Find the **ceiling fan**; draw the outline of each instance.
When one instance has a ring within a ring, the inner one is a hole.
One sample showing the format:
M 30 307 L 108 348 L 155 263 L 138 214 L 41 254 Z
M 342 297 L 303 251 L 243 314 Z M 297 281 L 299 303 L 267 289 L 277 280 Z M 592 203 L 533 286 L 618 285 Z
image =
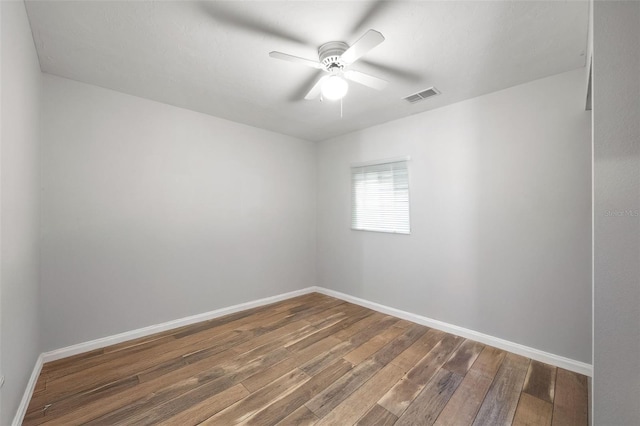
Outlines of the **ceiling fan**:
M 325 43 L 318 48 L 319 62 L 275 51 L 269 53 L 269 57 L 288 61 L 325 71 L 327 73 L 320 77 L 305 96 L 307 100 L 315 99 L 319 96 L 323 99 L 335 100 L 342 99 L 348 91 L 348 84 L 345 80 L 349 80 L 377 90 L 383 90 L 389 82 L 380 78 L 354 70 L 349 69 L 349 66 L 385 40 L 380 32 L 370 29 L 351 46 L 341 41 L 332 41 Z
M 306 85 L 292 96 L 291 100 L 298 100 L 305 94 L 304 99 L 314 99 L 319 96 L 328 99 L 332 96 L 330 87 L 334 85 L 338 87 L 338 95 L 332 97 L 339 99 L 346 94 L 348 87 L 346 79 L 381 91 L 388 84 L 385 80 L 351 69 L 350 66 L 356 61 L 368 68 L 377 69 L 386 76 L 391 76 L 410 81 L 419 81 L 423 78 L 421 74 L 389 65 L 373 62 L 362 57 L 385 39 L 379 31 L 369 30 L 363 36 L 350 46 L 343 42 L 333 41 L 324 44 L 318 48 L 318 60 L 311 60 L 275 51 L 270 53 L 271 57 L 305 65 L 318 70 L 318 74 L 308 83 L 312 90 L 308 90 Z M 198 3 L 202 9 L 220 24 L 233 26 L 244 30 L 274 37 L 298 44 L 308 45 L 308 40 L 281 27 L 270 25 L 262 19 L 231 6 L 231 2 L 218 2 L 208 1 Z M 387 0 L 368 0 L 361 3 L 367 7 L 363 14 L 348 32 L 353 34 L 363 30 L 371 20 L 376 18 L 395 2 Z M 235 2 L 234 6 L 240 2 Z

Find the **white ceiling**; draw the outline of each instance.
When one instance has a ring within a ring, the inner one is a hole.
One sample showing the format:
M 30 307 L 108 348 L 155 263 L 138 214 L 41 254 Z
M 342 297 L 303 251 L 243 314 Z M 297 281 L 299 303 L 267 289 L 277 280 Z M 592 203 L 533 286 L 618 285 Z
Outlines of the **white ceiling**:
M 42 70 L 49 73 L 309 140 L 317 141 L 540 78 L 584 66 L 588 21 L 588 1 L 389 1 L 227 1 L 223 2 L 149 1 L 27 1 L 27 9 Z M 352 83 L 343 104 L 344 116 L 340 119 L 340 102 L 302 100 L 319 71 L 295 64 L 270 58 L 267 53 L 274 50 L 316 60 L 318 46 L 327 41 L 338 40 L 351 44 L 370 28 L 380 31 L 387 39 L 351 67 L 391 81 L 385 90 L 378 92 Z M 443 94 L 411 105 L 400 98 L 434 85 Z

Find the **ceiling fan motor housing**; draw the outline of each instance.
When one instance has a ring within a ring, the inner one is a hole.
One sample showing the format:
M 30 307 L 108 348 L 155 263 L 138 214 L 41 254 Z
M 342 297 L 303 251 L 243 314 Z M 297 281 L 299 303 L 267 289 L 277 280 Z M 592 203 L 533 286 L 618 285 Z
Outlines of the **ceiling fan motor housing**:
M 320 61 L 328 72 L 333 72 L 340 71 L 344 68 L 345 64 L 341 61 L 340 57 L 349 47 L 346 43 L 338 41 L 332 41 L 324 44 L 319 47 L 318 52 Z

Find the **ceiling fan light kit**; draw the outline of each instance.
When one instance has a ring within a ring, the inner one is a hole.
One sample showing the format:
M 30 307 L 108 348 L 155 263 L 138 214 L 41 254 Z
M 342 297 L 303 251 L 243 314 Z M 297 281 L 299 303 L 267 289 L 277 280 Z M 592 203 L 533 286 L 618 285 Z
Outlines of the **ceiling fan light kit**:
M 343 98 L 346 94 L 348 90 L 348 83 L 342 78 L 338 75 L 332 75 L 324 80 L 321 90 L 322 96 L 324 99 L 333 100 L 338 100 Z
M 319 47 L 318 52 L 320 61 L 325 71 L 329 72 L 332 75 L 323 79 L 321 89 L 322 99 L 335 100 L 340 100 L 345 96 L 348 90 L 348 83 L 342 77 L 344 64 L 341 60 L 341 56 L 349 47 L 346 43 L 337 41 L 326 43 Z

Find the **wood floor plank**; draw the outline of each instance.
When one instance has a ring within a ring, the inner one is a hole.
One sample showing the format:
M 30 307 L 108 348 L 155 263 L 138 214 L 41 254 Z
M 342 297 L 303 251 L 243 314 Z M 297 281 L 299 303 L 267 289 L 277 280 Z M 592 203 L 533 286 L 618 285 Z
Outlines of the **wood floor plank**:
M 378 312 L 374 312 L 371 316 L 366 317 L 346 328 L 335 333 L 334 337 L 343 340 L 349 340 L 353 336 L 364 329 L 367 329 L 368 327 L 375 326 L 381 322 L 386 320 L 392 322 L 397 323 L 398 319 Z
M 318 419 L 313 412 L 303 405 L 296 410 L 284 419 L 275 425 L 282 426 L 310 426 L 315 424 Z
M 394 339 L 369 358 L 357 366 L 352 370 L 327 388 L 321 393 L 305 404 L 317 417 L 322 418 L 345 399 L 378 371 L 412 344 L 426 332 L 426 327 L 420 326 L 416 324 L 405 330 L 404 333 Z
M 389 363 L 378 372 L 317 423 L 319 425 L 332 425 L 339 426 L 347 424 L 354 424 L 375 405 L 379 398 L 395 383 L 404 375 L 404 371 L 400 368 L 393 364 Z
M 245 421 L 245 424 L 258 426 L 277 423 L 296 411 L 308 401 L 318 394 L 330 385 L 350 371 L 353 367 L 351 363 L 343 359 L 338 359 L 336 362 L 314 376 L 308 381 L 287 395 L 267 407 L 256 413 L 251 417 Z M 317 419 L 314 414 L 314 419 Z
M 233 344 L 235 339 L 230 340 L 223 340 L 212 346 L 197 350 L 169 360 L 142 371 L 137 374 L 141 383 L 163 376 L 172 371 L 178 370 L 187 365 L 208 359 L 215 359 L 221 349 L 225 355 L 228 350 L 240 356 L 241 350 Z M 246 358 L 254 357 L 255 354 L 263 354 L 282 346 L 283 342 L 292 339 L 297 339 L 314 332 L 314 329 L 303 322 L 299 322 L 300 327 L 284 327 L 275 330 L 269 334 L 269 339 L 266 343 L 262 336 L 254 339 L 255 347 L 248 346 L 243 349 L 247 352 L 242 353 L 242 357 Z M 247 341 L 241 337 L 240 341 Z
M 529 367 L 525 380 L 523 388 L 523 392 L 553 404 L 554 398 L 556 372 L 556 368 L 547 364 L 542 363 L 538 361 L 532 360 Z
M 310 294 L 303 301 L 298 298 L 296 303 L 290 303 L 286 301 L 281 304 L 270 305 L 264 308 L 256 308 L 258 313 L 247 316 L 241 312 L 231 315 L 232 320 L 228 320 L 230 316 L 213 319 L 199 326 L 187 326 L 177 333 L 172 333 L 173 337 L 180 338 L 187 337 L 193 334 L 200 334 L 204 336 L 219 335 L 233 330 L 244 331 L 254 330 L 257 336 L 276 329 L 285 324 L 303 319 L 315 313 L 334 308 L 345 302 L 325 298 L 315 294 Z
M 196 386 L 198 381 L 222 377 L 229 372 L 236 372 L 244 368 L 248 376 L 256 373 L 261 367 L 275 364 L 283 354 L 283 348 L 279 348 L 271 352 L 249 352 L 240 356 L 230 350 L 212 357 L 204 359 L 180 369 L 154 379 L 114 395 L 87 403 L 79 409 L 66 412 L 62 410 L 56 421 L 60 424 L 82 424 L 101 416 L 109 414 L 121 409 L 129 403 L 142 400 L 150 394 L 161 392 L 166 393 L 167 387 L 177 387 L 176 395 L 180 394 L 181 386 Z M 63 402 L 53 403 L 54 406 Z
M 308 300 L 306 304 L 304 299 L 314 295 L 306 295 L 299 298 L 290 299 L 282 303 L 255 308 L 206 321 L 193 325 L 186 326 L 149 336 L 132 340 L 97 350 L 45 364 L 44 369 L 52 368 L 52 374 L 49 375 L 50 379 L 70 374 L 114 359 L 121 358 L 127 354 L 149 349 L 175 339 L 203 332 L 207 334 L 201 334 L 202 338 L 217 336 L 230 331 L 242 324 L 248 324 L 256 329 L 256 322 L 261 323 L 270 317 L 285 311 L 297 308 L 309 309 L 312 303 L 319 303 L 316 298 Z M 288 313 L 283 313 L 280 317 L 285 318 Z M 85 359 L 88 355 L 92 360 Z M 82 358 L 82 362 L 77 361 Z
M 265 387 L 241 400 L 201 423 L 203 425 L 231 425 L 240 423 L 244 421 L 254 412 L 263 409 L 270 404 L 289 393 L 298 386 L 309 380 L 309 376 L 301 370 L 296 369 Z
M 345 355 L 344 358 L 345 359 L 353 364 L 358 364 L 371 356 L 403 332 L 403 328 L 392 326 L 373 338 Z
M 281 348 L 290 340 L 297 340 L 315 332 L 315 328 L 307 325 L 305 320 L 293 322 L 292 324 L 298 324 L 298 327 L 282 327 L 269 332 L 269 338 L 264 340 L 261 336 L 248 340 L 254 344 L 252 345 L 247 345 L 242 347 L 238 346 L 231 348 L 232 351 L 241 356 L 250 356 L 254 353 L 264 353 L 271 350 L 276 347 Z M 188 359 L 191 355 L 184 357 Z
M 395 424 L 397 420 L 397 417 L 376 403 L 356 424 L 358 426 L 391 426 Z
M 38 378 L 35 385 L 33 393 L 35 394 L 40 393 L 45 391 L 46 389 L 47 373 L 43 374 L 41 373 Z
M 254 392 L 270 383 L 287 372 L 295 368 L 299 368 L 311 359 L 315 357 L 317 353 L 322 353 L 339 344 L 340 340 L 330 336 L 296 353 L 270 368 L 260 372 L 246 379 L 242 383 L 250 392 Z
M 354 368 L 346 374 L 331 384 L 319 394 L 309 400 L 305 405 L 320 419 L 325 416 L 378 371 L 382 367 L 373 360 L 367 360 Z
M 351 343 L 342 341 L 335 345 L 328 350 L 324 352 L 319 353 L 300 367 L 304 371 L 308 374 L 313 375 L 322 370 L 350 351 L 353 346 Z
M 57 371 L 70 365 L 76 365 L 83 362 L 96 357 L 99 357 L 104 354 L 104 348 L 100 348 L 56 360 L 45 363 L 42 368 L 43 372 Z
M 435 329 L 428 329 L 424 335 L 391 362 L 397 365 L 406 371 L 410 370 L 414 365 L 433 349 L 433 347 L 445 337 L 446 333 Z
M 347 316 L 349 312 L 344 312 L 352 305 L 345 302 L 341 304 L 337 304 L 324 309 L 320 311 L 317 311 L 310 315 L 304 318 L 309 322 L 315 325 L 320 323 L 324 321 L 328 318 L 335 316 Z
M 458 426 L 464 426 L 472 424 L 483 401 L 507 352 L 486 345 L 482 350 L 458 387 L 436 420 L 435 424 L 439 425 Z
M 551 426 L 553 408 L 553 404 L 547 401 L 542 400 L 527 393 L 522 393 L 517 407 L 513 422 L 513 426 Z
M 141 383 L 152 380 L 188 365 L 206 359 L 212 358 L 217 358 L 218 354 L 229 353 L 228 351 L 235 353 L 235 348 L 237 344 L 245 341 L 252 337 L 253 333 L 230 332 L 220 337 L 214 343 L 192 346 L 187 346 L 181 351 L 175 352 L 173 357 L 161 362 L 160 360 L 156 363 L 147 368 L 139 369 L 136 375 Z M 304 332 L 305 328 L 296 331 Z
M 296 321 L 287 323 L 287 324 L 269 331 L 269 332 L 260 335 L 234 346 L 234 350 L 238 353 L 242 353 L 265 344 L 269 344 L 276 338 L 293 333 L 298 333 L 299 336 L 305 336 L 318 331 L 305 320 L 304 319 Z M 303 329 L 306 333 L 300 333 Z
M 336 323 L 317 332 L 310 335 L 304 339 L 291 344 L 286 345 L 287 349 L 293 351 L 297 351 L 305 348 L 318 341 L 350 326 L 356 323 L 360 320 L 372 314 L 370 310 L 358 307 L 360 309 L 355 309 L 349 313 L 347 317 Z
M 321 294 L 314 293 L 143 337 L 45 364 L 37 381 L 23 425 L 187 425 L 200 424 L 290 425 L 323 424 L 348 425 L 434 424 L 462 426 L 486 424 L 579 425 L 587 425 L 587 381 L 585 377 L 420 325 Z
M 426 355 L 397 383 L 378 401 L 378 404 L 397 416 L 400 417 L 407 408 L 427 384 L 437 373 L 453 352 L 463 341 L 463 338 L 449 334 L 436 344 L 432 350 Z
M 185 407 L 197 406 L 203 402 L 211 398 L 211 395 L 222 395 L 230 389 L 237 388 L 238 384 L 232 377 L 225 376 L 196 387 L 186 386 L 176 392 L 172 391 L 165 393 L 152 394 L 141 402 L 135 403 L 88 423 L 89 425 L 120 424 L 150 425 L 159 423 L 184 411 Z M 214 413 L 226 407 L 227 397 L 217 402 L 221 405 Z M 249 395 L 245 388 L 246 395 L 232 401 L 228 401 L 229 405 L 238 400 Z
M 189 352 L 215 345 L 215 338 L 199 340 L 199 334 L 170 342 L 165 345 L 153 348 L 147 351 L 137 352 L 133 355 L 125 358 L 121 358 L 95 366 L 83 371 L 58 378 L 46 383 L 57 390 L 51 393 L 52 398 L 59 399 L 78 392 L 95 388 L 111 382 L 124 375 L 132 375 L 163 362 L 178 359 L 184 354 L 185 350 Z M 280 335 L 300 331 L 300 327 L 306 326 L 305 321 L 301 320 L 286 325 L 267 334 L 271 337 L 271 335 Z M 189 339 L 189 343 L 181 341 Z
M 568 425 L 580 426 L 588 424 L 588 400 L 587 377 L 559 368 L 557 370 L 556 383 L 552 426 L 570 426 Z
M 390 362 L 403 352 L 427 332 L 428 328 L 417 324 L 413 324 L 405 330 L 402 334 L 390 342 L 374 354 L 372 357 L 376 362 L 383 366 Z
M 129 423 L 152 423 L 177 414 L 184 407 L 199 403 L 210 395 L 221 392 L 241 382 L 242 379 L 258 371 L 269 367 L 286 357 L 287 353 L 282 347 L 257 359 L 250 363 L 225 369 L 217 369 L 201 373 L 195 377 L 188 378 L 176 384 L 172 384 L 125 405 L 120 408 L 86 423 L 90 425 L 97 425 L 114 424 L 125 421 Z
M 72 373 L 77 372 L 102 363 L 115 358 L 119 358 L 121 355 L 115 355 L 105 354 L 103 348 L 96 351 L 91 351 L 95 354 L 86 358 L 69 357 L 74 359 L 70 361 L 67 357 L 60 360 L 50 362 L 43 365 L 42 372 L 47 375 L 47 380 L 52 380 L 56 378 L 65 376 Z M 149 341 L 148 345 L 142 344 L 139 347 L 133 346 L 130 352 L 134 352 L 137 350 L 145 350 L 153 345 L 154 341 Z M 168 336 L 169 337 L 164 337 L 160 343 L 161 344 L 168 340 L 175 340 L 175 338 Z M 154 339 L 158 340 L 162 339 Z
M 432 425 L 435 421 L 446 404 L 461 382 L 463 377 L 444 369 L 440 369 L 437 373 L 417 396 L 405 411 L 395 424 L 399 426 Z
M 315 331 L 297 339 L 291 339 L 283 346 L 293 353 L 300 351 L 328 337 L 333 337 L 334 330 L 343 328 L 348 323 L 355 321 L 355 318 L 346 317 L 336 318 L 315 327 Z
M 499 349 L 487 345 L 482 351 L 472 366 L 472 369 L 492 379 L 494 378 L 500 367 L 507 353 Z
M 484 348 L 484 345 L 474 341 L 469 340 L 465 340 L 458 348 L 442 367 L 459 375 L 464 376 L 470 368 Z
M 513 354 L 507 354 L 500 368 L 497 373 L 473 424 L 478 426 L 487 425 L 510 425 L 513 419 L 517 405 L 519 399 L 530 360 L 526 358 Z
M 158 422 L 158 425 L 168 426 L 177 425 L 195 425 L 209 418 L 238 401 L 248 396 L 250 393 L 242 384 L 238 384 L 219 393 L 215 393 L 198 403 L 191 405 L 177 414 L 162 421 Z
M 314 327 L 318 329 L 324 329 L 339 322 L 340 321 L 348 318 L 348 313 L 342 312 L 336 312 L 332 313 L 328 312 L 323 314 L 322 312 L 323 318 L 315 318 L 307 317 L 306 319 L 309 324 Z
M 24 421 L 32 425 L 38 425 L 56 418 L 74 410 L 81 408 L 92 402 L 100 401 L 111 396 L 119 395 L 125 390 L 133 388 L 139 384 L 139 379 L 135 376 L 131 376 L 113 382 L 90 391 L 74 395 L 64 400 L 42 406 L 38 411 L 28 411 Z
M 472 424 L 493 380 L 493 377 L 488 377 L 477 371 L 470 370 L 466 375 L 447 403 L 434 424 L 440 426 L 468 426 Z
M 273 305 L 254 308 L 248 311 L 243 311 L 208 320 L 191 326 L 186 326 L 179 329 L 169 331 L 166 334 L 178 339 L 216 329 L 219 332 L 225 332 L 233 329 L 242 330 L 244 326 L 249 325 L 254 328 L 256 324 L 255 319 L 259 319 L 261 325 L 267 322 L 272 322 L 280 318 L 293 315 L 297 312 L 313 305 L 313 301 L 308 301 L 300 303 L 293 301 L 282 305 Z M 118 346 L 113 345 L 112 350 L 119 350 Z
M 405 330 L 414 325 L 415 325 L 415 323 L 404 319 L 399 319 L 397 323 L 394 325 L 397 327 L 399 327 Z M 423 326 L 427 332 L 429 329 L 429 327 Z
M 306 312 L 305 317 L 306 320 L 313 324 L 319 323 L 325 320 L 329 317 L 337 315 L 346 316 L 350 310 L 354 309 L 355 305 L 342 301 L 338 301 L 328 298 L 314 304 L 313 309 L 305 306 L 302 312 Z
M 339 358 L 343 356 L 371 339 L 388 328 L 393 326 L 397 323 L 397 319 L 390 317 L 386 317 L 376 324 L 374 324 L 360 330 L 347 340 L 335 346 L 324 353 L 320 353 L 301 367 L 306 373 L 312 375 L 325 368 Z M 359 324 L 359 327 L 366 327 L 362 320 L 354 325 Z

